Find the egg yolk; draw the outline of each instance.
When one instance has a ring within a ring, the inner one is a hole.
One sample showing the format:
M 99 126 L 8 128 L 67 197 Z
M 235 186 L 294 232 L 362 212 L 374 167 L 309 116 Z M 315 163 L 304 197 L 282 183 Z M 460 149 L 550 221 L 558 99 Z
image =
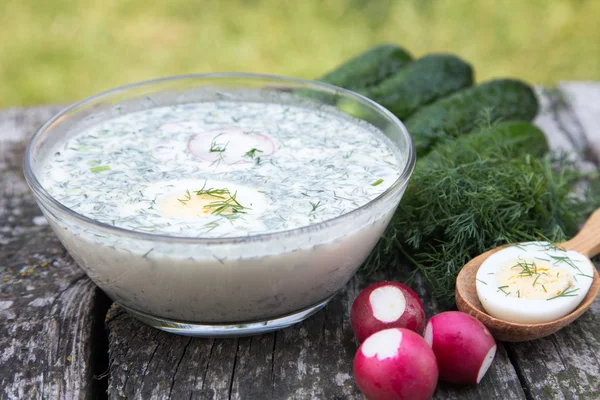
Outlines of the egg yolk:
M 172 195 L 166 198 L 159 204 L 159 208 L 162 213 L 169 216 L 184 218 L 192 218 L 203 217 L 212 213 L 214 207 L 214 203 L 222 200 L 222 197 L 205 194 L 197 195 L 196 192 L 186 191 L 185 192 Z
M 548 299 L 559 295 L 565 290 L 573 285 L 572 276 L 568 269 L 554 266 L 550 263 L 538 265 L 538 263 L 519 260 L 516 262 L 511 262 L 502 267 L 499 271 L 497 277 L 498 289 L 507 294 L 507 296 L 532 299 Z

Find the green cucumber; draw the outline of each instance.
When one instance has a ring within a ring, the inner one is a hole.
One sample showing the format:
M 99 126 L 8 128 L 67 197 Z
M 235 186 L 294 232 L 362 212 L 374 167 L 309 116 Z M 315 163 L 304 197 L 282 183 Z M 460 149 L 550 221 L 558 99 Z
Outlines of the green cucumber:
M 412 137 L 418 155 L 426 154 L 436 143 L 445 138 L 458 136 L 464 133 L 472 131 L 484 118 L 491 122 L 517 120 L 532 120 L 538 112 L 538 103 L 532 88 L 524 82 L 511 79 L 496 79 L 471 88 L 465 89 L 438 100 L 431 104 L 420 109 L 405 121 L 405 125 Z
M 365 96 L 382 105 L 402 120 L 408 117 L 420 108 L 440 98 L 472 85 L 473 81 L 473 70 L 469 64 L 455 56 L 443 54 L 431 54 L 423 57 L 409 64 L 391 77 L 372 87 L 360 92 Z
M 387 78 L 391 76 L 412 60 L 411 55 L 405 50 L 395 45 L 388 44 L 384 44 L 372 48 L 345 62 L 330 72 L 317 80 L 353 91 L 362 90 L 377 84 Z

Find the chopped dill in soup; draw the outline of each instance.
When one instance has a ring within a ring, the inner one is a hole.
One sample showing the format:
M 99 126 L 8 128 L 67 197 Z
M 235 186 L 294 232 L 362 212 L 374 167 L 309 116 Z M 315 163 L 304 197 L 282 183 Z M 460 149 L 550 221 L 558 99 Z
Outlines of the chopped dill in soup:
M 189 237 L 233 237 L 281 231 L 307 226 L 337 217 L 366 204 L 390 187 L 399 176 L 399 160 L 393 146 L 381 132 L 369 124 L 325 107 L 315 109 L 270 103 L 215 101 L 159 107 L 124 115 L 95 125 L 74 136 L 56 150 L 45 166 L 42 184 L 59 201 L 76 212 L 98 221 L 134 231 Z

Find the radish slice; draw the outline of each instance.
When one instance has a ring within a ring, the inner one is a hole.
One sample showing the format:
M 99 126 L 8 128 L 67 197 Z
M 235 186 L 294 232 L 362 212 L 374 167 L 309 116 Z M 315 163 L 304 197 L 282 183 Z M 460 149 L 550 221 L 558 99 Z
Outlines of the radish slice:
M 354 375 L 357 385 L 367 398 L 373 400 L 377 399 L 422 400 L 429 399 L 435 390 L 438 377 L 438 369 L 434 353 L 421 336 L 410 330 L 399 328 L 392 328 L 380 331 L 367 338 L 359 348 L 355 357 L 353 367 Z
M 236 128 L 221 128 L 202 132 L 193 136 L 188 143 L 188 149 L 192 155 L 205 162 L 216 165 L 223 164 L 229 165 L 238 164 L 247 164 L 256 163 L 258 158 L 268 157 L 274 153 L 275 149 L 274 141 L 267 135 L 253 131 Z
M 405 328 L 422 334 L 425 323 L 425 315 L 422 304 L 416 293 L 408 286 L 397 282 L 385 281 L 370 285 L 359 294 L 353 303 L 350 314 L 352 327 L 358 341 L 362 342 L 371 335 L 381 330 L 391 328 Z
M 440 379 L 451 383 L 466 384 L 475 384 L 479 383 L 489 368 L 494 358 L 496 351 L 496 343 L 487 328 L 475 318 L 465 313 L 454 311 L 439 313 L 431 318 L 427 325 L 425 332 L 425 339 L 432 348 L 438 362 Z

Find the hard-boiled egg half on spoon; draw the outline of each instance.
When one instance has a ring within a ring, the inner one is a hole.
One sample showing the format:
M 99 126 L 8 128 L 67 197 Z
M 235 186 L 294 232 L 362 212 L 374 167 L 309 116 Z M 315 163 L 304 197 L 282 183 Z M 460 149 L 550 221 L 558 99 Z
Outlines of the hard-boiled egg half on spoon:
M 504 321 L 526 324 L 535 324 L 553 321 L 571 313 L 580 303 L 587 293 L 593 281 L 594 266 L 585 256 L 575 251 L 566 251 L 545 242 L 530 242 L 508 247 L 492 255 L 483 262 L 476 275 L 476 291 L 483 307 L 488 314 Z

